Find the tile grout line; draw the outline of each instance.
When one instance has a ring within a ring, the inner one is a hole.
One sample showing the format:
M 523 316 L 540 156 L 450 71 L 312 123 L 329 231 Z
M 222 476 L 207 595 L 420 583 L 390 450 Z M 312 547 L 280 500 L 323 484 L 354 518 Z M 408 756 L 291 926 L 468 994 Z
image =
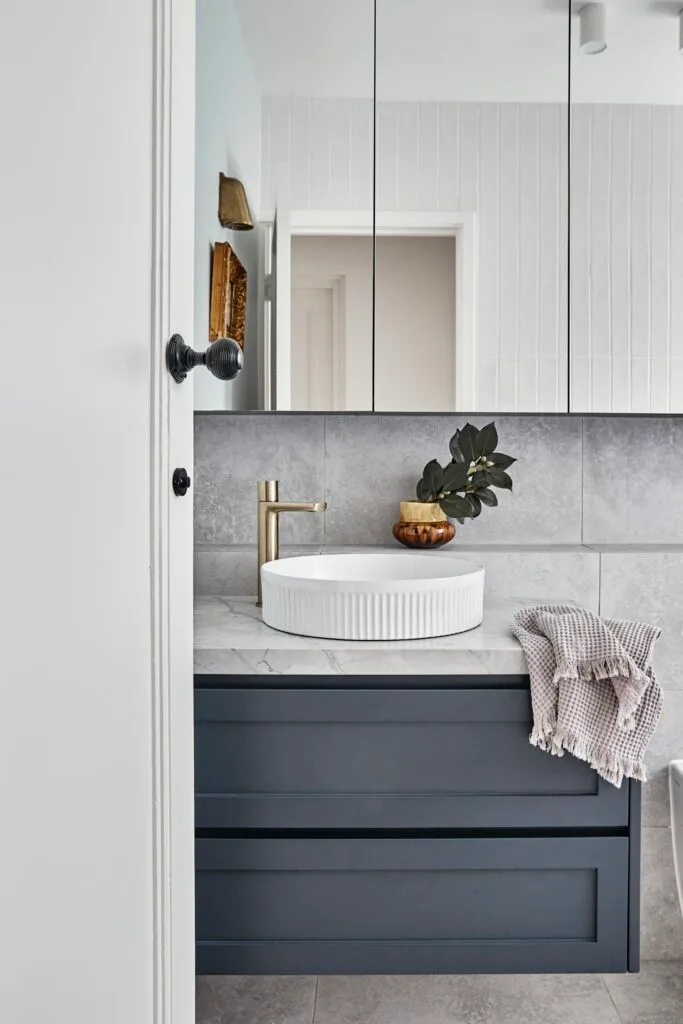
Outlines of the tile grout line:
M 319 977 L 317 974 L 315 977 L 315 983 L 313 1003 L 313 1011 L 311 1020 L 311 1024 L 315 1024 L 315 1020 L 317 1005 L 318 989 L 319 981 Z
M 609 999 L 615 1011 L 618 1020 L 621 1024 L 625 1024 L 624 1020 L 621 1015 L 617 1006 L 612 996 L 612 994 L 603 974 L 601 974 L 600 979 L 607 993 Z

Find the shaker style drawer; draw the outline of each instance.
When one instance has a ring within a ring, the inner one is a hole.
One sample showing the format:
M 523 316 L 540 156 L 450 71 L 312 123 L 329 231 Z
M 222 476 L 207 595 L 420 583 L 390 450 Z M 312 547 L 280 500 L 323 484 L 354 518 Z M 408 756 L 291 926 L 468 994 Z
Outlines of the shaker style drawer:
M 276 689 L 199 687 L 195 691 L 195 763 L 196 824 L 197 828 L 339 829 L 432 829 L 625 827 L 628 823 L 628 785 L 618 790 L 601 780 L 593 770 L 573 757 L 554 758 L 530 746 L 531 715 L 529 690 L 523 688 L 429 689 Z
M 506 973 L 587 971 L 617 972 L 627 970 L 628 838 L 615 837 L 499 838 L 326 839 L 198 839 L 196 845 L 197 974 L 396 973 Z

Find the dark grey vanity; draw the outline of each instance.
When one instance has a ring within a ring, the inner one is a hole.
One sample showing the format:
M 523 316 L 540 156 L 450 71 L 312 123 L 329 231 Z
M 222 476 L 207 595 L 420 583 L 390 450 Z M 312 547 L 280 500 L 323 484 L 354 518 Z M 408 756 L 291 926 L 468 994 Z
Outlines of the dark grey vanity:
M 530 706 L 528 679 L 523 673 L 273 674 L 217 672 L 221 659 L 204 651 L 195 677 L 197 970 L 198 974 L 620 972 L 638 970 L 640 786 L 631 782 L 617 791 L 574 757 L 554 758 L 529 746 Z

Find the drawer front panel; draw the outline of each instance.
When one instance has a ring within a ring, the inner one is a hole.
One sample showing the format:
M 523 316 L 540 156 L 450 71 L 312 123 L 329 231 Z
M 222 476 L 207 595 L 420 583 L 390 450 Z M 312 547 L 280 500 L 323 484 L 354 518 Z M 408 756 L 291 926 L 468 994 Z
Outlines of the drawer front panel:
M 317 829 L 400 828 L 513 828 L 624 827 L 628 822 L 628 789 L 617 790 L 600 780 L 588 766 L 571 757 L 553 758 L 530 746 L 531 711 L 528 689 L 393 690 L 389 689 L 200 689 L 195 690 L 196 825 L 205 828 L 313 828 Z
M 624 838 L 555 838 L 391 839 L 198 839 L 196 892 L 198 973 L 383 973 L 527 971 L 619 971 L 627 969 L 628 840 Z

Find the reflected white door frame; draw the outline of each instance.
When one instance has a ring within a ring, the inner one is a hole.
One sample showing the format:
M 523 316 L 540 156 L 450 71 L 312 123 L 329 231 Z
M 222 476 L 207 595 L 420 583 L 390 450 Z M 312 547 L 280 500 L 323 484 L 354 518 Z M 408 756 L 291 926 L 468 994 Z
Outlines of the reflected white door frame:
M 478 271 L 477 217 L 476 213 L 461 213 L 449 211 L 427 212 L 379 212 L 376 217 L 376 231 L 381 236 L 454 237 L 456 249 L 455 272 L 455 399 L 456 411 L 470 411 L 476 408 L 477 283 Z M 372 212 L 364 211 L 298 210 L 289 212 L 287 219 L 289 245 L 292 235 L 312 236 L 321 235 L 371 235 L 373 230 Z M 263 212 L 260 219 L 268 237 L 272 236 L 275 212 Z M 282 244 L 285 240 L 279 236 L 278 243 Z M 289 337 L 283 343 L 289 347 Z M 266 349 L 270 339 L 265 339 Z

